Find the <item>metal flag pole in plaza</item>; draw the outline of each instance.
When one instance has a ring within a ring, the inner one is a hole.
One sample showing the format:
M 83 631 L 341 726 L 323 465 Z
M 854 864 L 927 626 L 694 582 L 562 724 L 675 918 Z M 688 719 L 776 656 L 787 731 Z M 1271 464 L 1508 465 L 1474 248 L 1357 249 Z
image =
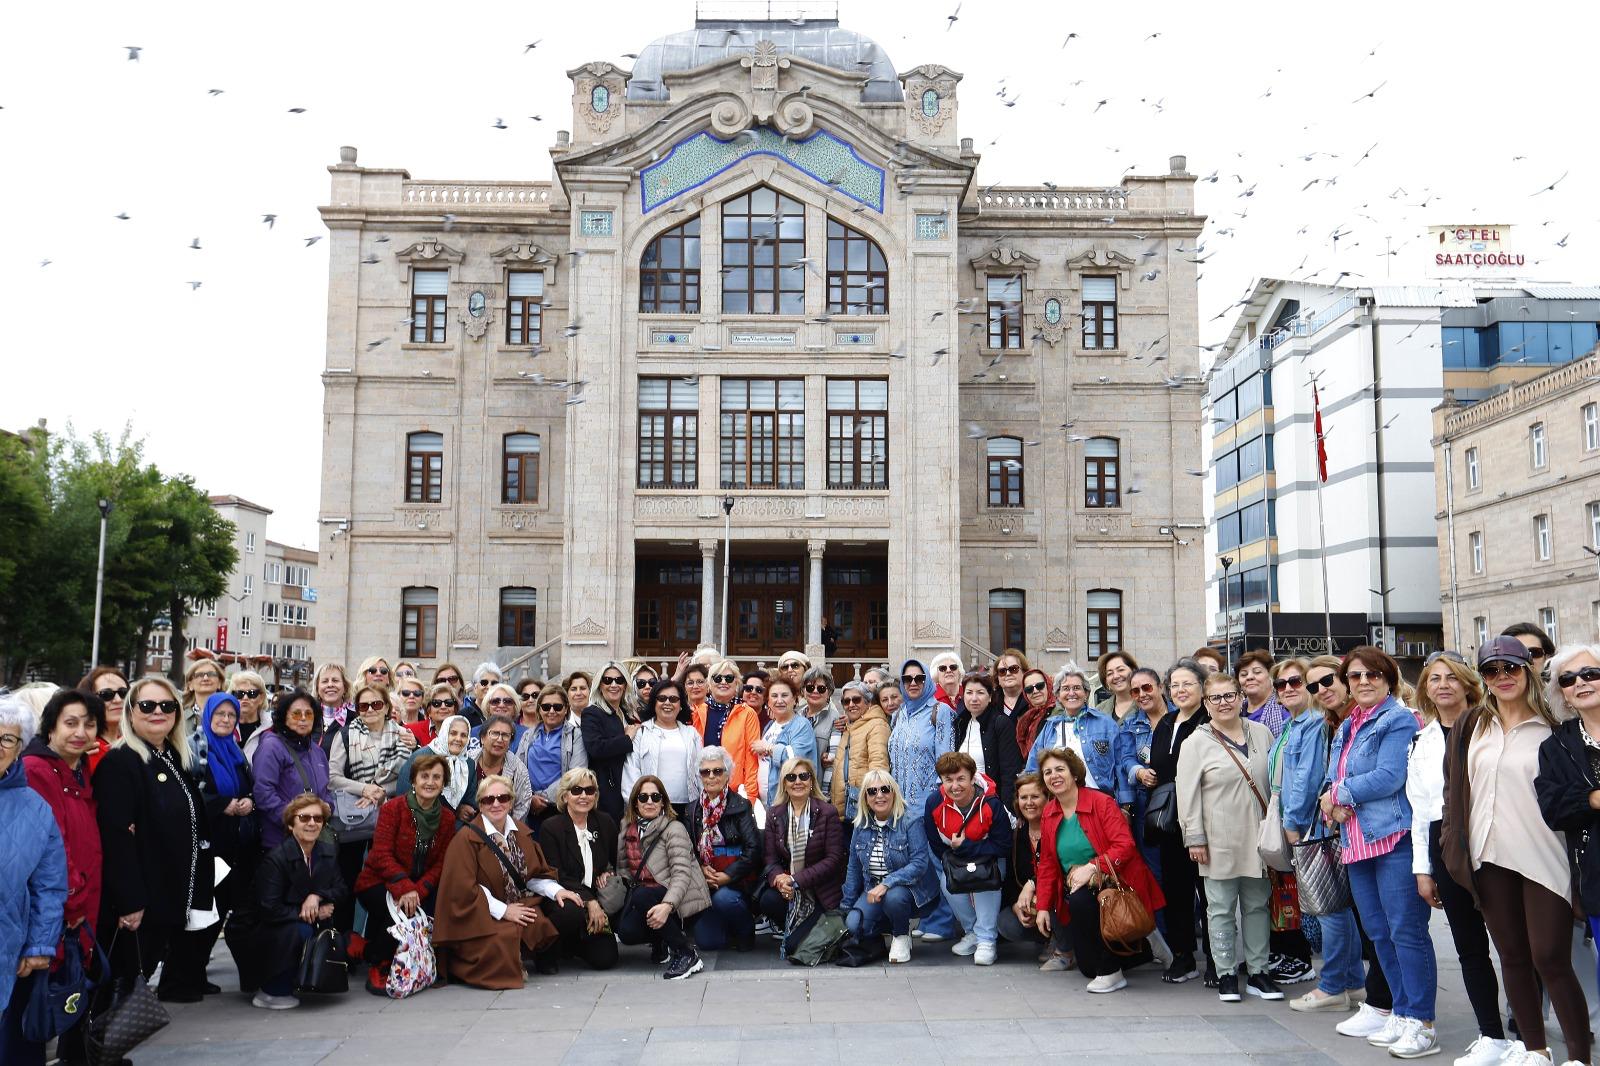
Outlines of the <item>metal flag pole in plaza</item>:
M 1327 654 L 1334 654 L 1329 596 L 1323 486 L 1327 479 L 1327 457 L 1324 432 L 1317 386 L 1313 382 L 1314 410 L 1314 431 L 1316 442 L 1317 474 L 1316 490 L 1319 520 L 1319 549 L 1327 647 Z

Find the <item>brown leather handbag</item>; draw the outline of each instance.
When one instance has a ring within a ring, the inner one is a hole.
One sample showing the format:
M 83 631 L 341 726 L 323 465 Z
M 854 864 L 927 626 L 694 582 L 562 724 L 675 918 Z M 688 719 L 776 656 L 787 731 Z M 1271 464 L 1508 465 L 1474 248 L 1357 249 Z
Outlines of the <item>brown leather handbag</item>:
M 1113 869 L 1097 896 L 1100 914 L 1100 935 L 1109 950 L 1117 955 L 1131 956 L 1141 953 L 1143 942 L 1157 927 L 1154 918 L 1137 894 Z

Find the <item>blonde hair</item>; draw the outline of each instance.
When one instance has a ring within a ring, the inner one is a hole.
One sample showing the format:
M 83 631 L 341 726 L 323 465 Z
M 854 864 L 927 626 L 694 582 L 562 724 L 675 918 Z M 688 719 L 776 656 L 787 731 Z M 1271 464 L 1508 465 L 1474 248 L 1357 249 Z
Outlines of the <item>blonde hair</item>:
M 1485 690 L 1479 674 L 1464 662 L 1442 655 L 1436 655 L 1426 666 L 1416 689 L 1415 704 L 1409 704 L 1423 715 L 1425 722 L 1437 720 L 1439 716 L 1437 707 L 1427 690 L 1427 678 L 1435 666 L 1442 664 L 1463 685 L 1465 702 L 1464 711 L 1470 711 L 1483 706 Z
M 511 780 L 506 776 L 499 774 L 489 774 L 480 779 L 478 783 L 475 799 L 481 798 L 485 790 L 494 785 L 504 785 L 508 791 L 515 795 L 515 789 Z
M 132 683 L 126 700 L 125 725 L 118 740 L 111 747 L 126 747 L 135 752 L 143 762 L 148 763 L 152 754 L 150 746 L 137 735 L 131 724 L 131 720 L 138 712 L 134 706 L 142 689 L 152 685 L 160 687 L 168 699 L 180 703 L 180 713 L 172 715 L 173 721 L 166 740 L 176 754 L 181 765 L 190 770 L 194 769 L 194 758 L 188 742 L 187 731 L 183 728 L 180 694 L 166 676 L 151 674 L 142 677 Z
M 878 768 L 867 771 L 861 782 L 861 796 L 854 822 L 857 827 L 864 827 L 877 818 L 866 801 L 866 791 L 868 787 L 888 786 L 892 789 L 893 801 L 889 819 L 890 824 L 897 824 L 906 812 L 906 806 L 903 795 L 896 782 L 888 770 Z
M 514 686 L 503 681 L 494 683 L 485 693 L 479 710 L 486 716 L 490 714 L 489 701 L 498 694 L 512 698 L 512 706 L 510 711 L 495 711 L 491 713 L 504 714 L 515 720 L 520 713 L 521 703 L 521 698 Z
M 367 671 L 380 663 L 387 667 L 390 665 L 384 656 L 369 656 L 361 662 L 356 673 L 357 684 L 376 684 L 386 689 L 392 686 L 390 681 L 381 681 L 375 682 L 367 680 Z M 393 674 L 391 666 L 391 672 L 386 676 L 392 679 Z
M 184 686 L 179 698 L 181 706 L 186 709 L 196 707 L 195 698 L 191 690 L 193 678 L 203 667 L 210 667 L 217 674 L 219 691 L 224 690 L 229 682 L 221 663 L 211 658 L 201 658 L 193 661 L 184 669 L 183 678 Z
M 565 811 L 567 798 L 572 788 L 579 785 L 588 784 L 598 787 L 598 780 L 593 771 L 586 767 L 575 767 L 563 773 L 558 781 L 555 796 L 555 804 L 558 809 Z
M 349 677 L 342 664 L 329 662 L 319 667 L 313 679 L 313 695 L 320 705 L 321 701 L 320 688 L 321 682 L 326 674 L 330 671 L 337 671 L 342 682 L 342 692 L 338 702 L 342 703 L 348 701 L 351 694 Z
M 779 772 L 780 779 L 790 773 L 798 770 L 802 767 L 810 773 L 811 789 L 812 797 L 819 800 L 825 800 L 820 788 L 820 780 L 814 763 L 809 759 L 802 756 L 792 756 L 783 762 Z

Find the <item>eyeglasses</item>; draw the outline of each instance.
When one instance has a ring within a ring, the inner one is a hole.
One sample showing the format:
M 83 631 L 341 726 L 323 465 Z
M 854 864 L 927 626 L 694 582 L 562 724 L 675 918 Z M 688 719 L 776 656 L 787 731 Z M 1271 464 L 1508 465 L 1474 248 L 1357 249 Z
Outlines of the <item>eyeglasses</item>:
M 444 698 L 442 699 L 433 699 L 429 701 L 429 706 L 434 708 L 445 707 L 456 707 L 457 701 L 452 698 Z
M 779 664 L 778 669 L 783 670 L 800 669 L 802 668 L 802 664 L 796 661 L 784 661 Z
M 498 805 L 511 803 L 512 799 L 510 793 L 501 793 L 492 795 L 480 796 L 478 801 L 480 806 Z
M 1225 706 L 1233 704 L 1237 702 L 1240 694 L 1236 691 L 1232 692 L 1210 694 L 1204 698 L 1207 702 L 1213 706 Z
M 236 699 L 256 699 L 262 695 L 262 689 L 248 689 L 242 688 L 233 690 L 231 693 Z M 103 699 L 107 697 L 102 696 Z
M 1034 684 L 1024 686 L 1024 693 L 1035 693 L 1047 691 L 1049 686 L 1047 682 L 1039 682 Z M 1065 688 L 1063 691 L 1067 691 Z M 1081 689 L 1076 691 L 1082 691 Z
M 96 694 L 102 701 L 108 702 L 113 699 L 125 699 L 129 691 L 127 687 L 109 688 L 99 690 Z
M 1293 676 L 1281 677 L 1274 680 L 1273 685 L 1274 689 L 1278 691 L 1282 691 L 1293 688 L 1299 688 L 1303 686 L 1305 682 L 1303 677 L 1297 675 Z
M 1332 688 L 1336 681 L 1336 675 L 1331 674 L 1325 677 L 1315 680 L 1307 680 L 1305 687 L 1308 693 L 1315 694 L 1322 688 Z
M 6 733 L 0 735 L 0 749 L 8 750 L 13 750 L 21 745 L 21 737 L 14 734 Z
M 724 768 L 720 767 L 707 767 L 699 769 L 699 775 L 703 778 L 714 778 L 724 776 L 726 772 Z
M 609 686 L 612 685 L 624 685 L 625 679 L 619 676 L 607 676 L 601 678 L 601 684 Z
M 1385 676 L 1379 671 L 1367 671 L 1355 669 L 1347 669 L 1346 674 L 1347 681 L 1359 684 L 1365 682 L 1381 680 Z
M 514 707 L 517 702 L 516 698 L 501 696 L 491 698 L 487 700 L 487 705 L 491 707 Z
M 420 699 L 426 694 L 420 690 L 400 690 L 399 695 L 405 699 Z
M 718 684 L 728 684 L 738 680 L 738 675 L 722 674 L 711 676 L 712 681 Z
M 959 672 L 960 667 L 956 664 L 949 663 L 945 664 L 942 664 L 936 668 L 940 673 L 947 672 Z
M 368 668 L 365 672 L 368 675 L 387 676 L 391 673 L 387 666 L 377 665 Z
M 509 742 L 512 738 L 512 735 L 504 730 L 494 730 L 483 734 L 484 740 L 497 740 Z
M 920 685 L 925 683 L 927 679 L 926 674 L 906 674 L 901 676 L 901 681 L 907 685 Z
M 682 702 L 681 697 L 676 694 L 663 694 L 655 697 L 655 701 L 657 705 L 664 704 L 671 704 L 676 705 Z
M 494 683 L 491 679 L 485 678 L 484 679 L 480 679 L 475 682 L 475 687 L 486 687 Z
M 357 709 L 362 712 L 383 710 L 388 706 L 387 701 L 379 700 L 373 701 L 361 701 L 357 703 Z
M 1153 693 L 1157 690 L 1157 685 L 1150 683 L 1137 686 L 1131 686 L 1130 691 L 1135 695 L 1145 695 Z
M 741 688 L 744 693 L 764 694 L 766 690 L 765 687 L 757 684 L 746 684 Z
M 643 689 L 648 687 L 653 684 L 655 679 L 646 677 L 637 677 L 634 682 L 636 688 Z
M 316 716 L 316 711 L 302 707 L 298 707 L 285 712 L 284 716 L 286 720 L 294 720 L 299 719 L 314 720 Z
M 829 692 L 829 687 L 825 684 L 811 684 L 804 686 L 804 691 L 809 694 L 822 694 Z
M 844 706 L 851 706 L 865 704 L 864 698 L 859 696 L 847 696 L 841 698 L 840 703 Z
M 808 772 L 800 771 L 802 772 L 793 772 L 783 775 L 783 778 L 786 783 L 808 782 L 812 780 L 812 775 Z
M 866 795 L 870 797 L 883 796 L 892 796 L 894 791 L 892 786 L 870 786 L 864 790 Z
M 1592 684 L 1600 679 L 1600 667 L 1586 667 L 1576 671 L 1564 671 L 1557 676 L 1557 683 L 1560 688 L 1565 689 L 1572 687 L 1580 680 Z
M 436 682 L 445 684 L 460 685 L 462 682 L 462 677 L 455 675 L 445 675 L 436 678 Z
M 179 702 L 171 700 L 139 700 L 134 705 L 139 712 L 148 715 L 159 713 L 168 714 L 176 714 L 179 709 Z
M 592 796 L 598 794 L 598 787 L 593 785 L 576 785 L 569 788 L 568 793 L 570 795 Z
M 323 816 L 319 814 L 297 814 L 294 820 L 298 823 L 310 825 L 320 824 L 324 822 Z
M 1016 665 L 1009 665 L 1011 666 L 1000 667 L 995 670 L 997 676 L 1010 676 L 1021 672 L 1021 667 Z
M 565 704 L 558 702 L 539 703 L 538 709 L 542 712 L 564 712 L 568 709 Z
M 1494 681 L 1503 675 L 1508 676 L 1514 676 L 1520 671 L 1521 667 L 1513 663 L 1496 661 L 1480 666 L 1478 671 L 1483 678 L 1488 681 Z
M 664 798 L 662 794 L 658 792 L 642 792 L 636 795 L 636 802 L 640 804 L 656 804 L 661 802 Z

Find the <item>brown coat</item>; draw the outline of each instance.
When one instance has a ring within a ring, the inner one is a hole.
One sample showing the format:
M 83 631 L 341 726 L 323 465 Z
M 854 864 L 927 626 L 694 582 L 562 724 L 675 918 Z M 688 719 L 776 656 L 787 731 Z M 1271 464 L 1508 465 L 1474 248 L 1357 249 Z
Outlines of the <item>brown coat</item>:
M 493 918 L 482 888 L 504 903 L 518 902 L 514 893 L 509 892 L 503 867 L 488 844 L 472 827 L 488 830 L 481 815 L 462 826 L 451 841 L 445 857 L 435 917 L 434 941 L 447 955 L 449 977 L 474 986 L 491 989 L 514 989 L 524 987 L 523 956 L 541 950 L 555 942 L 558 933 L 545 913 L 548 902 L 535 896 L 520 901 L 539 907 L 540 915 L 525 926 Z M 528 829 L 520 824 L 515 834 L 526 861 L 525 879 L 558 877 Z
M 1446 743 L 1440 852 L 1445 866 L 1456 883 L 1467 890 L 1476 904 L 1478 899 L 1470 851 L 1469 832 L 1471 801 L 1470 777 L 1468 771 L 1468 754 L 1471 740 L 1487 710 L 1479 707 L 1470 709 L 1458 718 Z

